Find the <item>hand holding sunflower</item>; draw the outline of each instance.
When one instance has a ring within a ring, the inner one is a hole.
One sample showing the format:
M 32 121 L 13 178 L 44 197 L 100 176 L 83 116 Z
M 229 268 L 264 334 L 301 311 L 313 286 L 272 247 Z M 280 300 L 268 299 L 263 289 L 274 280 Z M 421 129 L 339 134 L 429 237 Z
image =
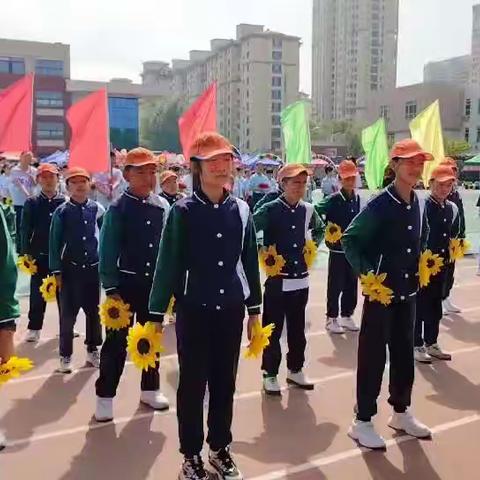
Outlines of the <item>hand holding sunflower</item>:
M 455 238 L 451 238 L 449 244 L 449 249 L 450 261 L 453 262 L 462 259 L 464 255 L 464 253 L 461 242 L 461 239 Z
M 57 286 L 57 281 L 55 275 L 49 275 L 44 279 L 40 288 L 40 292 L 45 302 L 51 302 L 56 300 Z
M 34 275 L 38 270 L 35 259 L 34 259 L 28 255 L 23 255 L 18 257 L 17 264 L 20 271 L 29 275 Z
M 281 272 L 286 263 L 286 262 L 282 255 L 278 254 L 277 250 L 275 245 L 270 245 L 268 248 L 264 247 L 259 251 L 259 257 L 260 265 L 265 272 L 267 277 L 271 277 L 278 276 Z
M 391 303 L 393 296 L 393 290 L 383 285 L 384 281 L 386 280 L 387 274 L 385 273 L 376 275 L 372 272 L 368 272 L 368 274 L 360 276 L 360 280 L 363 293 L 372 302 L 377 301 L 386 306 L 387 306 Z
M 419 263 L 419 283 L 422 288 L 427 286 L 430 282 L 431 277 L 437 275 L 441 269 L 444 264 L 444 260 L 441 256 L 437 254 L 433 254 L 431 250 L 426 250 L 421 253 Z
M 107 297 L 100 307 L 100 318 L 101 322 L 107 329 L 114 330 L 119 330 L 129 326 L 133 315 L 130 311 L 130 305 L 125 303 L 121 298 Z
M 304 258 L 305 262 L 307 266 L 307 269 L 310 269 L 314 265 L 317 255 L 317 246 L 315 242 L 311 239 L 308 239 L 305 243 L 304 250 L 303 248 Z
M 274 324 L 270 324 L 264 327 L 263 328 L 258 318 L 257 320 L 253 325 L 251 331 L 251 335 L 250 342 L 244 354 L 244 358 L 258 358 L 262 354 L 264 349 L 270 344 L 270 338 L 274 328 Z
M 129 353 L 132 361 L 137 368 L 147 371 L 150 367 L 154 368 L 159 355 L 163 351 L 162 342 L 163 335 L 157 328 L 155 324 L 151 322 L 147 322 L 145 325 L 137 324 L 129 329 L 129 333 L 127 339 L 127 350 Z
M 0 384 L 6 383 L 8 381 L 13 378 L 19 377 L 22 372 L 25 372 L 33 368 L 33 364 L 31 360 L 27 358 L 19 358 L 13 355 L 8 361 L 0 365 Z
M 343 234 L 343 233 L 340 226 L 332 222 L 328 222 L 326 227 L 325 234 L 325 242 L 333 244 L 337 243 L 342 238 Z

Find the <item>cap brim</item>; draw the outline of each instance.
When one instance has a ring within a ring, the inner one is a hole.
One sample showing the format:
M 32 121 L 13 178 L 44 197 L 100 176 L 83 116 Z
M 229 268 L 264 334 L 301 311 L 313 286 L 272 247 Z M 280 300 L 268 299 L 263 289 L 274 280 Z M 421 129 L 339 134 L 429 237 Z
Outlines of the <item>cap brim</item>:
M 283 180 L 287 178 L 293 178 L 303 173 L 307 173 L 305 174 L 310 175 L 309 168 L 302 166 L 297 167 L 299 168 L 293 169 L 287 174 L 285 174 L 279 175 L 279 181 Z
M 420 151 L 409 152 L 411 153 L 400 155 L 396 155 L 392 157 L 395 158 L 406 159 L 410 159 L 416 156 L 423 156 L 423 160 L 426 161 L 430 161 L 434 159 L 433 155 L 427 152 L 419 150 Z
M 158 161 L 154 160 L 146 160 L 135 163 L 125 163 L 125 167 L 128 166 L 135 167 L 139 167 L 152 164 L 153 165 L 157 165 L 158 163 Z
M 453 175 L 444 175 L 433 179 L 441 183 L 448 182 L 446 181 L 456 180 L 456 177 Z
M 89 180 L 91 180 L 91 177 L 87 175 L 79 173 L 78 174 L 74 174 L 70 176 L 68 176 L 64 179 L 67 181 L 73 178 L 77 177 L 81 177 L 85 178 Z
M 353 173 L 352 171 L 351 173 L 343 174 L 339 173 L 339 175 L 341 179 L 354 178 L 357 176 L 357 172 Z
M 162 179 L 160 183 L 160 185 L 161 185 L 169 179 L 172 178 L 177 178 L 178 180 L 178 175 L 172 172 L 172 174 L 166 175 Z
M 215 150 L 211 152 L 207 155 L 201 156 L 193 156 L 192 155 L 191 160 L 201 161 L 210 159 L 218 155 L 225 154 L 230 154 L 233 158 L 234 154 L 233 147 L 231 148 L 224 148 Z

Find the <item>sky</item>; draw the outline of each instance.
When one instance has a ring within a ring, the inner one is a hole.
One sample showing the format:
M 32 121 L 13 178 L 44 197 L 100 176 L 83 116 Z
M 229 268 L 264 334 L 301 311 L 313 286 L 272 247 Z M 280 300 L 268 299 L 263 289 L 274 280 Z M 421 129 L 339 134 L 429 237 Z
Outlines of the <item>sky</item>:
M 6 38 L 67 43 L 71 45 L 71 77 L 75 79 L 106 80 L 115 77 L 126 77 L 138 81 L 143 61 L 154 60 L 169 61 L 173 58 L 188 58 L 188 51 L 195 49 L 208 49 L 211 38 L 235 38 L 235 25 L 242 23 L 261 24 L 272 30 L 301 37 L 300 80 L 301 90 L 311 93 L 311 20 L 312 0 L 80 0 L 2 0 L 0 38 Z M 397 82 L 398 86 L 421 82 L 423 77 L 423 67 L 426 62 L 470 53 L 472 8 L 479 0 L 400 0 L 398 71 Z

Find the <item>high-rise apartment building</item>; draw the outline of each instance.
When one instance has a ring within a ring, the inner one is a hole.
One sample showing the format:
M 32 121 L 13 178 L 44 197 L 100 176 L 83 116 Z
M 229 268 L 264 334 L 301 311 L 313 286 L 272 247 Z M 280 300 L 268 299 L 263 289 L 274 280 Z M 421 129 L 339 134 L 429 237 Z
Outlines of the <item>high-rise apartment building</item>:
M 423 83 L 444 83 L 458 86 L 461 85 L 465 85 L 469 82 L 472 59 L 471 55 L 462 55 L 464 56 L 455 57 L 440 61 L 429 62 L 424 67 Z
M 319 120 L 342 119 L 364 119 L 368 99 L 372 92 L 394 88 L 396 84 L 397 64 L 398 12 L 399 0 L 313 0 L 312 51 L 312 95 L 314 114 Z
M 298 99 L 299 85 L 299 56 L 300 38 L 266 30 L 263 26 L 242 24 L 237 26 L 236 39 L 212 39 L 210 50 L 190 52 L 189 60 L 173 59 L 172 64 L 173 75 L 172 86 L 174 95 L 184 99 L 187 104 L 192 103 L 213 81 L 217 81 L 217 119 L 219 131 L 225 135 L 235 144 L 245 151 L 281 151 L 281 138 L 280 115 L 284 107 Z

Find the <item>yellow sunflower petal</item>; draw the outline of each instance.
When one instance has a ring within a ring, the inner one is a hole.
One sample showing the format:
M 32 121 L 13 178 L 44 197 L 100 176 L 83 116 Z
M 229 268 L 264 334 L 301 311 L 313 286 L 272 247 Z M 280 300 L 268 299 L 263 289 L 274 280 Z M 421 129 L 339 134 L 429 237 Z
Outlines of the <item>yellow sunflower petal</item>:
M 40 291 L 45 302 L 51 302 L 56 300 L 57 284 L 56 279 L 54 275 L 50 275 L 45 278 L 42 283 L 40 287 Z
M 155 368 L 159 354 L 163 351 L 162 342 L 162 334 L 156 331 L 156 326 L 151 322 L 147 322 L 144 326 L 138 323 L 129 329 L 129 333 L 127 339 L 127 350 L 134 365 L 138 368 L 146 371 L 150 368 Z
M 17 264 L 19 268 L 20 271 L 29 275 L 33 275 L 33 274 L 37 273 L 38 269 L 35 259 L 34 259 L 27 255 L 23 255 L 23 256 L 18 257 Z
M 175 303 L 175 298 L 173 295 L 170 300 L 169 304 L 167 308 L 166 315 L 172 316 L 173 314 L 173 310 Z
M 258 358 L 262 354 L 264 349 L 270 344 L 270 338 L 274 328 L 274 324 L 270 324 L 262 328 L 260 321 L 258 321 L 253 325 L 252 332 L 252 336 L 249 344 L 244 354 L 244 358 Z
M 118 300 L 111 297 L 107 297 L 100 307 L 100 318 L 101 322 L 107 329 L 114 330 L 119 330 L 129 326 L 133 315 L 130 311 L 130 306 L 121 300 Z
M 304 259 L 307 266 L 307 269 L 310 269 L 314 265 L 317 255 L 317 246 L 315 242 L 311 239 L 308 239 L 305 244 L 303 251 L 304 255 Z
M 343 234 L 340 226 L 332 222 L 328 222 L 326 227 L 325 234 L 325 241 L 329 243 L 335 244 L 336 243 L 342 238 Z
M 286 262 L 282 255 L 279 255 L 276 249 L 276 245 L 271 245 L 267 248 L 262 248 L 259 253 L 259 259 L 260 265 L 265 272 L 268 277 L 278 276 L 281 272 L 286 263 Z
M 13 355 L 8 361 L 0 365 L 0 384 L 5 383 L 11 379 L 20 376 L 20 374 L 29 370 L 33 368 L 33 364 L 31 360 L 27 358 L 19 358 Z

